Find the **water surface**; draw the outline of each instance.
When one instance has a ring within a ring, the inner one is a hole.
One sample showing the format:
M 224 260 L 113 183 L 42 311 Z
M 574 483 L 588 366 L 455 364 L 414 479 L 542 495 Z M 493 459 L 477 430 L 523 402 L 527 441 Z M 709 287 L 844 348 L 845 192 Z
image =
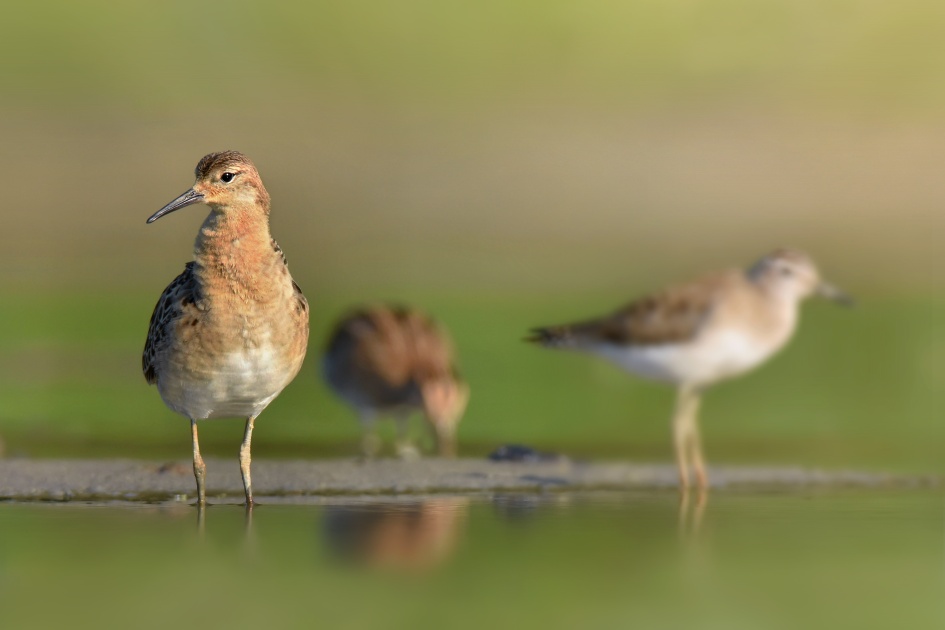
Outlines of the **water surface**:
M 0 601 L 5 627 L 158 627 L 493 628 L 814 628 L 939 628 L 945 619 L 945 500 L 937 491 L 843 491 L 781 494 L 719 493 L 702 505 L 695 497 L 682 507 L 675 493 L 615 493 L 330 500 L 306 504 L 270 503 L 259 506 L 248 521 L 240 505 L 211 505 L 200 524 L 195 508 L 181 504 L 0 504 Z

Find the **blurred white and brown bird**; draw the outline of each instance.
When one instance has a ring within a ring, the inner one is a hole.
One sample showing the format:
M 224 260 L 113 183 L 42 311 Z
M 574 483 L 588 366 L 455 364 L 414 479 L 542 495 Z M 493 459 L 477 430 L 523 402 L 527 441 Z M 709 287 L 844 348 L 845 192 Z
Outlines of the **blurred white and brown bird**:
M 708 483 L 698 426 L 698 408 L 702 392 L 714 383 L 740 375 L 758 366 L 779 351 L 791 338 L 797 325 L 801 301 L 816 294 L 850 305 L 850 298 L 822 279 L 812 259 L 802 252 L 780 248 L 745 270 L 731 270 L 710 275 L 690 283 L 670 288 L 635 301 L 604 317 L 567 325 L 536 328 L 527 340 L 549 347 L 577 350 L 601 356 L 638 376 L 675 385 L 678 391 L 673 420 L 673 443 L 682 487 L 689 487 L 691 467 L 697 486 L 704 489 Z
M 190 204 L 205 203 L 211 208 L 198 233 L 194 248 L 194 261 L 165 289 L 152 314 L 143 357 L 143 371 L 148 384 L 155 384 L 166 406 L 191 420 L 194 468 L 199 505 L 204 505 L 206 467 L 199 451 L 197 420 L 239 416 L 247 420 L 239 457 L 247 505 L 253 505 L 250 469 L 252 433 L 255 419 L 298 373 L 305 355 L 309 331 L 309 306 L 290 274 L 282 251 L 271 236 L 269 226 L 270 198 L 253 163 L 239 152 L 227 151 L 209 154 L 200 160 L 195 170 L 196 181 L 193 187 L 150 216 L 148 223 Z
M 438 455 L 453 456 L 456 449 L 456 429 L 468 403 L 469 389 L 458 373 L 452 342 L 444 329 L 430 317 L 414 309 L 379 305 L 354 310 L 338 321 L 328 341 L 323 363 L 323 376 L 334 392 L 357 411 L 364 431 L 362 449 L 365 457 L 376 455 L 380 445 L 374 429 L 375 420 L 381 416 L 392 416 L 398 424 L 397 452 L 407 459 L 419 453 L 408 438 L 409 418 L 414 412 L 422 412 L 432 432 Z

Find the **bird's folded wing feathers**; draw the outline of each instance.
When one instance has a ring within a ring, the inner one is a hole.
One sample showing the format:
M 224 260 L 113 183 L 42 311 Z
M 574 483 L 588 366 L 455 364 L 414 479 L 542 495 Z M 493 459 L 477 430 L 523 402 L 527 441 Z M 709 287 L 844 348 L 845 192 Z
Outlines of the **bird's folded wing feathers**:
M 721 282 L 721 278 L 717 282 L 706 281 L 676 287 L 636 300 L 605 317 L 567 325 L 536 328 L 526 340 L 550 346 L 573 346 L 578 347 L 600 343 L 643 346 L 681 342 L 691 339 L 710 317 L 713 310 L 718 286 Z
M 179 319 L 187 308 L 195 308 L 196 298 L 196 284 L 193 277 L 194 262 L 190 262 L 185 266 L 185 270 L 171 282 L 162 294 L 157 303 L 151 316 L 147 338 L 142 358 L 142 367 L 145 378 L 149 384 L 157 383 L 157 374 L 155 368 L 155 357 L 166 342 L 169 328 Z

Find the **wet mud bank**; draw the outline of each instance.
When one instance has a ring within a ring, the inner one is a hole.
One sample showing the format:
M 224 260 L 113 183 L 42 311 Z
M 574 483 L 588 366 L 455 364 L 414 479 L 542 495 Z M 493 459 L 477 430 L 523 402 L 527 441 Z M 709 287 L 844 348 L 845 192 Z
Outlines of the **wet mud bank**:
M 413 462 L 382 460 L 363 462 L 352 458 L 311 461 L 258 460 L 253 462 L 253 483 L 255 497 L 282 497 L 474 493 L 494 491 L 539 492 L 594 490 L 655 490 L 676 488 L 677 482 L 674 466 L 612 462 L 578 463 L 568 461 L 516 463 L 471 459 L 430 459 Z M 0 459 L 0 500 L 37 501 L 103 500 L 148 501 L 184 500 L 194 495 L 194 480 L 190 461 L 154 462 L 135 460 L 58 460 Z M 942 479 L 932 476 L 913 476 L 851 471 L 829 471 L 793 468 L 741 467 L 720 466 L 709 469 L 713 487 L 720 490 L 741 488 L 783 490 L 823 487 L 860 487 L 867 488 L 941 486 Z M 242 488 L 238 465 L 234 460 L 208 460 L 208 497 L 242 499 Z

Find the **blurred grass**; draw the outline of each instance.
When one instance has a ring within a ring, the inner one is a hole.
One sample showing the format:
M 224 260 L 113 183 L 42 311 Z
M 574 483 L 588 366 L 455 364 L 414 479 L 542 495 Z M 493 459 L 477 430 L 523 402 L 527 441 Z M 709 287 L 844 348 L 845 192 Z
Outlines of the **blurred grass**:
M 48 107 L 107 107 L 116 99 L 128 108 L 150 112 L 219 104 L 222 99 L 237 99 L 253 106 L 271 104 L 273 90 L 282 98 L 348 92 L 390 103 L 436 102 L 445 107 L 481 107 L 485 102 L 554 90 L 565 101 L 629 99 L 646 106 L 689 100 L 703 102 L 748 94 L 794 102 L 883 109 L 892 104 L 934 109 L 945 97 L 940 40 L 945 8 L 933 0 L 892 3 L 849 0 L 812 1 L 686 0 L 640 2 L 492 0 L 468 4 L 415 0 L 397 3 L 327 1 L 263 3 L 241 0 L 223 10 L 211 3 L 86 2 L 80 5 L 50 0 L 10 7 L 0 28 L 0 63 L 7 80 L 4 100 Z
M 879 466 L 918 471 L 939 470 L 945 450 L 945 429 L 938 420 L 938 397 L 943 385 L 941 336 L 937 330 L 945 311 L 942 301 L 891 300 L 862 304 L 852 312 L 824 303 L 809 304 L 796 341 L 768 366 L 742 379 L 718 386 L 709 393 L 703 414 L 704 433 L 711 462 L 798 463 L 825 466 Z M 417 298 L 451 326 L 460 349 L 463 371 L 473 387 L 473 398 L 460 432 L 463 453 L 480 456 L 502 443 L 523 442 L 580 456 L 632 457 L 647 460 L 668 460 L 671 390 L 632 379 L 614 367 L 593 358 L 535 348 L 519 340 L 530 325 L 602 311 L 614 302 L 610 296 L 552 297 L 438 294 Z M 147 326 L 149 297 L 112 296 L 105 311 L 100 297 L 37 295 L 0 321 L 0 328 L 20 330 L 18 339 L 4 339 L 0 356 L 0 417 L 10 452 L 34 455 L 187 457 L 187 422 L 168 411 L 140 374 L 140 351 Z M 319 380 L 319 352 L 332 320 L 346 308 L 349 300 L 317 295 L 310 351 L 301 375 L 263 415 L 254 448 L 260 456 L 308 456 L 356 453 L 359 429 L 352 413 L 333 398 Z M 202 445 L 207 454 L 232 455 L 240 437 L 241 422 L 221 420 L 202 424 Z
M 139 355 L 154 300 L 187 260 L 202 211 L 194 210 L 145 228 L 144 218 L 191 184 L 191 168 L 205 152 L 234 147 L 253 156 L 273 197 L 273 230 L 313 306 L 313 341 L 303 374 L 262 416 L 256 447 L 262 455 L 305 456 L 354 452 L 358 427 L 317 382 L 318 351 L 332 319 L 351 304 L 386 298 L 424 306 L 453 329 L 474 394 L 461 434 L 465 453 L 480 454 L 511 440 L 583 455 L 668 459 L 669 391 L 633 381 L 606 364 L 528 347 L 517 340 L 529 326 L 601 313 L 648 290 L 710 268 L 745 264 L 778 244 L 809 249 L 830 279 L 861 298 L 862 307 L 849 313 L 811 304 L 796 340 L 783 355 L 757 373 L 712 391 L 703 410 L 710 461 L 782 462 L 939 470 L 945 448 L 941 427 L 943 282 L 940 238 L 945 228 L 945 122 L 944 6 L 930 0 L 891 3 L 842 0 L 579 2 L 493 1 L 463 5 L 411 0 L 404 2 L 163 3 L 41 2 L 11 6 L 0 23 L 0 155 L 6 221 L 0 239 L 0 430 L 12 454 L 187 457 L 186 423 L 169 413 L 139 375 Z M 234 453 L 240 423 L 223 421 L 201 429 L 207 452 Z

